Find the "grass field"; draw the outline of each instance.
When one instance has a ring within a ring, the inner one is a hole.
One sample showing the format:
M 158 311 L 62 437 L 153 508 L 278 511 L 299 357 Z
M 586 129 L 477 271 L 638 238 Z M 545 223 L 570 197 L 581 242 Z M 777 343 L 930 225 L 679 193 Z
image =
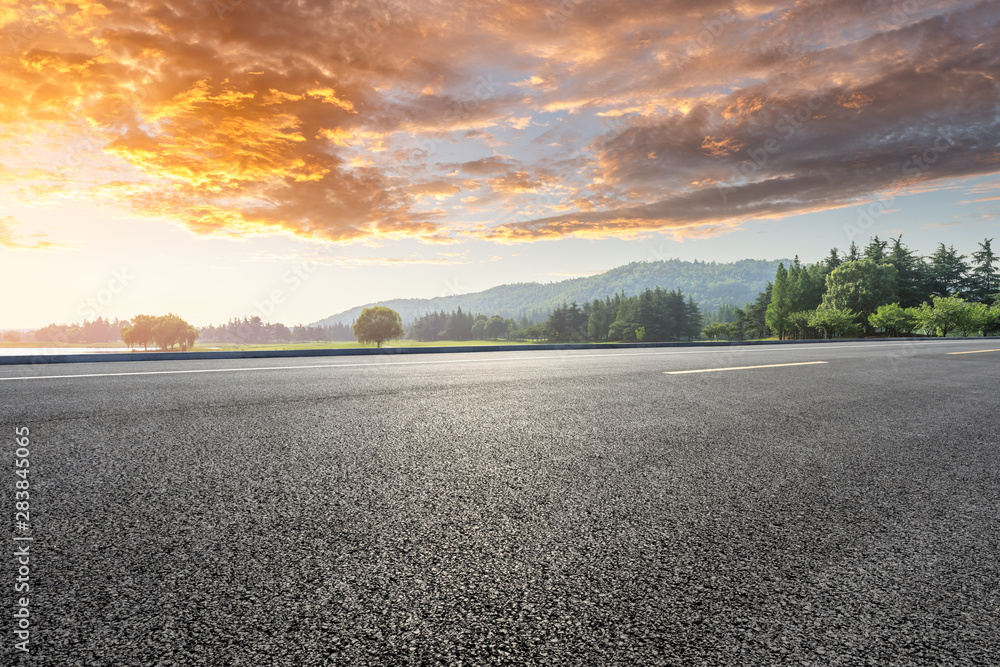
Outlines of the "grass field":
M 212 343 L 198 344 L 190 351 L 230 351 L 332 349 L 371 348 L 375 345 L 363 345 L 356 342 L 304 342 L 300 343 L 262 343 L 254 344 Z M 412 340 L 399 340 L 388 343 L 383 347 L 426 347 L 449 346 L 479 346 L 503 344 L 520 345 L 534 343 L 529 341 L 486 340 L 482 341 L 438 341 L 424 342 Z M 122 343 L 56 343 L 20 342 L 18 343 L 0 343 L 0 348 L 58 348 L 62 349 L 83 348 L 101 348 L 109 350 L 129 351 Z M 143 351 L 141 347 L 137 351 Z M 156 351 L 152 348 L 148 351 Z
M 223 343 L 210 343 L 196 346 L 193 351 L 220 350 L 228 351 L 243 350 L 288 350 L 374 348 L 374 345 L 365 345 L 355 342 L 310 342 L 306 343 L 243 344 Z M 427 347 L 450 346 L 477 346 L 505 344 L 519 345 L 529 343 L 522 341 L 487 340 L 483 341 L 436 341 L 424 342 L 413 340 L 398 340 L 387 343 L 382 347 Z

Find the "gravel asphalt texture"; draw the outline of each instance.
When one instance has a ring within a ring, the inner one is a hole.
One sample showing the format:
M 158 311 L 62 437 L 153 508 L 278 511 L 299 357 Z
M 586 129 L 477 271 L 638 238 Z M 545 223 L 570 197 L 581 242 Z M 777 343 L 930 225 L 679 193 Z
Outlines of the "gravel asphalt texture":
M 4 559 L 2 665 L 987 665 L 1000 663 L 1000 352 L 954 355 L 947 352 L 997 348 L 997 342 L 923 341 L 754 348 L 417 355 L 397 358 L 139 362 L 0 367 L 2 456 L 8 511 L 13 519 L 14 427 L 31 430 L 31 655 L 13 650 L 15 560 Z M 827 364 L 674 375 L 670 371 L 807 361 Z

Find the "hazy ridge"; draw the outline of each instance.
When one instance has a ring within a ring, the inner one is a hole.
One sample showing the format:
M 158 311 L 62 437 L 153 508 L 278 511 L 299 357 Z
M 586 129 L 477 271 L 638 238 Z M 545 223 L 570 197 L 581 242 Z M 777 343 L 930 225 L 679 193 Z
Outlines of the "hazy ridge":
M 742 305 L 754 299 L 774 276 L 779 261 L 788 264 L 789 260 L 759 260 L 747 259 L 729 263 L 671 260 L 630 263 L 597 275 L 549 283 L 520 283 L 500 285 L 480 292 L 429 298 L 392 299 L 358 306 L 317 321 L 313 325 L 351 324 L 363 308 L 373 305 L 389 306 L 401 314 L 405 324 L 429 312 L 453 310 L 460 307 L 465 311 L 518 318 L 523 314 L 550 310 L 564 303 L 589 301 L 622 291 L 627 295 L 633 295 L 647 288 L 679 289 L 691 297 L 706 311 L 712 311 L 724 304 Z

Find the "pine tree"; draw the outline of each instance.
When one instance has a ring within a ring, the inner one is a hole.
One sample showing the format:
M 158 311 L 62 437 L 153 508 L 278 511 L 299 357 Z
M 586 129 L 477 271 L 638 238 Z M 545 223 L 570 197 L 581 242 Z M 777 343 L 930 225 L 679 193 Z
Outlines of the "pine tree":
M 864 252 L 864 257 L 872 260 L 877 264 L 882 263 L 885 259 L 886 255 L 885 252 L 888 245 L 888 241 L 881 241 L 876 234 L 870 241 Z
M 966 255 L 959 255 L 953 246 L 946 248 L 943 243 L 939 243 L 937 249 L 931 257 L 929 270 L 930 276 L 927 287 L 931 296 L 947 297 L 960 295 L 967 291 L 968 285 L 967 277 L 968 271 L 968 266 L 965 261 Z
M 899 305 L 903 308 L 916 307 L 927 298 L 928 289 L 926 285 L 927 279 L 927 269 L 923 261 L 903 244 L 901 235 L 892 239 L 892 249 L 886 257 L 886 262 L 891 264 L 897 269 Z
M 785 268 L 783 263 L 779 263 L 769 304 L 766 310 L 766 324 L 778 334 L 779 340 L 784 339 L 788 315 L 793 311 L 789 291 L 789 273 Z
M 990 245 L 994 239 L 990 238 L 979 244 L 979 250 L 971 254 L 974 264 L 970 278 L 970 297 L 982 303 L 991 304 L 995 298 L 995 294 L 1000 290 L 1000 274 L 996 268 L 997 258 Z

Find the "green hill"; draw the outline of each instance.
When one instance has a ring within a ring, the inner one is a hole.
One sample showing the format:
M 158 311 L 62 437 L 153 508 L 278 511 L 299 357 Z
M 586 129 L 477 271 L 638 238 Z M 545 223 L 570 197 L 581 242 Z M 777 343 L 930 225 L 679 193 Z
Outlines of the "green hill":
M 481 292 L 424 299 L 396 299 L 378 302 L 399 312 L 404 322 L 408 323 L 429 312 L 450 311 L 460 307 L 467 312 L 518 318 L 522 315 L 546 317 L 550 310 L 564 303 L 591 301 L 622 291 L 631 296 L 649 288 L 679 289 L 694 299 L 706 313 L 726 304 L 742 305 L 753 300 L 769 280 L 773 280 L 779 261 L 789 264 L 789 260 L 742 260 L 730 263 L 670 260 L 652 262 L 636 262 L 593 276 L 550 283 L 520 283 L 497 286 Z M 324 318 L 313 325 L 351 324 L 364 307 L 377 304 L 367 304 Z

